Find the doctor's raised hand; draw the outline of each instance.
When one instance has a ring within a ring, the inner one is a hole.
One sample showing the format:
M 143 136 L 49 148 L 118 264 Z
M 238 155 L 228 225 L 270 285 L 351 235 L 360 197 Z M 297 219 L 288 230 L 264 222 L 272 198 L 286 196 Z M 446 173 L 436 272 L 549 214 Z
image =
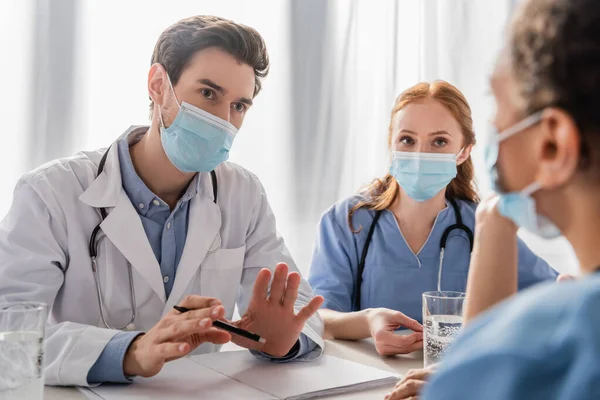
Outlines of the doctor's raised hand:
M 324 299 L 320 296 L 316 296 L 296 313 L 294 308 L 298 295 L 301 278 L 299 272 L 293 272 L 288 275 L 288 266 L 284 263 L 279 263 L 275 269 L 270 289 L 271 273 L 270 269 L 264 269 L 259 272 L 253 288 L 253 293 L 247 310 L 239 321 L 233 322 L 237 326 L 257 334 L 266 339 L 266 343 L 260 344 L 236 335 L 232 335 L 232 341 L 238 345 L 249 349 L 261 351 L 273 357 L 283 357 L 295 350 L 302 330 L 307 320 L 317 312 Z
M 124 373 L 129 376 L 151 377 L 159 373 L 165 363 L 185 356 L 202 344 L 206 342 L 217 344 L 223 344 L 229 342 L 231 338 L 228 333 L 212 327 L 212 321 L 223 318 L 225 310 L 220 301 L 213 298 L 191 295 L 183 300 L 179 305 L 193 310 L 184 314 L 174 310 L 171 311 L 146 333 L 137 337 L 131 344 L 126 353 L 123 364 Z

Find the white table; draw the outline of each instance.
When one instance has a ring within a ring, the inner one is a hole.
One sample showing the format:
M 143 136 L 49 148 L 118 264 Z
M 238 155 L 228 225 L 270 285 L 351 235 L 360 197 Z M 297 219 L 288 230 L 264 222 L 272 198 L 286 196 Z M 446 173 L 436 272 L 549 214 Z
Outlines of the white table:
M 373 344 L 371 340 L 367 340 L 355 342 L 347 341 L 334 340 L 326 342 L 325 354 L 327 354 L 399 374 L 405 374 L 408 370 L 423 367 L 423 356 L 421 351 L 406 355 L 400 355 L 393 357 L 382 358 L 376 352 Z M 75 388 L 49 387 L 45 387 L 44 400 L 86 400 L 86 397 Z M 387 388 L 355 393 L 329 397 L 331 399 L 362 400 L 375 399 L 382 400 L 391 389 Z M 224 346 L 224 351 L 237 349 L 233 347 L 225 348 Z

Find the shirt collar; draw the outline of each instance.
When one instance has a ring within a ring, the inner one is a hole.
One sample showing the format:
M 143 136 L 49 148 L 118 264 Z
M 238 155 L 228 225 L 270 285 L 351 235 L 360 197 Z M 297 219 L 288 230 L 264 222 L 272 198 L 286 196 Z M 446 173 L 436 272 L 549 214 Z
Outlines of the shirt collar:
M 123 189 L 140 214 L 145 215 L 154 203 L 155 200 L 161 203 L 159 205 L 166 206 L 163 200 L 150 190 L 138 175 L 134 168 L 130 153 L 130 146 L 138 142 L 147 131 L 148 127 L 141 127 L 132 130 L 129 134 L 118 141 L 118 150 Z M 178 203 L 178 206 L 192 199 L 198 193 L 199 183 L 199 176 L 197 173 L 188 186 L 184 194 Z

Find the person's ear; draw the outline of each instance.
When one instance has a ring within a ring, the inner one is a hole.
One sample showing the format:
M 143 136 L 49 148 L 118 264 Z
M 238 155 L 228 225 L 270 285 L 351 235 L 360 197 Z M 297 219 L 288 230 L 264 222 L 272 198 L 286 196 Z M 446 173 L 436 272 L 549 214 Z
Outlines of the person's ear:
M 165 88 L 168 87 L 167 74 L 164 68 L 161 64 L 156 63 L 151 66 L 148 75 L 148 92 L 149 96 L 156 105 L 162 106 L 165 99 Z
M 462 152 L 458 155 L 457 160 L 457 165 L 460 165 L 466 161 L 470 156 L 471 152 L 473 148 L 473 144 L 469 144 L 463 148 Z
M 536 181 L 544 188 L 555 188 L 563 185 L 572 178 L 578 167 L 580 160 L 581 135 L 576 123 L 568 113 L 561 109 L 553 108 L 549 108 L 544 111 L 540 124 L 540 128 L 543 132 L 535 146 L 536 150 L 532 155 L 538 166 L 536 177 Z

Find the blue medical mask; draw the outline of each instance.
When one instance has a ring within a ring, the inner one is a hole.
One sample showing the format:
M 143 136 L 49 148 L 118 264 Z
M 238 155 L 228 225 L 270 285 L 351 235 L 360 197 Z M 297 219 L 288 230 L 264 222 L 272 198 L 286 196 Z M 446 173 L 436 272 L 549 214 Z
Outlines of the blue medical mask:
M 453 154 L 410 152 L 402 152 L 394 151 L 390 172 L 409 197 L 419 202 L 429 200 L 447 186 L 457 175 L 457 169 L 456 160 L 461 151 L 457 155 Z
M 169 127 L 165 128 L 161 112 L 159 106 L 159 113 L 161 141 L 166 154 L 169 159 L 180 171 L 188 173 L 195 172 L 209 172 L 213 170 L 220 164 L 229 158 L 229 153 L 234 139 L 238 131 L 232 124 L 184 101 L 180 106 L 172 86 L 168 77 L 170 87 L 179 108 L 176 118 Z
M 535 200 L 530 196 L 541 188 L 539 182 L 534 182 L 519 192 L 505 193 L 498 186 L 499 179 L 497 168 L 497 162 L 500 142 L 540 122 L 542 115 L 541 111 L 527 117 L 514 125 L 506 129 L 500 133 L 497 134 L 494 127 L 490 135 L 490 140 L 486 149 L 485 156 L 485 160 L 489 173 L 493 190 L 499 194 L 499 201 L 497 207 L 500 214 L 510 219 L 519 226 L 543 238 L 550 239 L 555 238 L 561 235 L 560 230 L 547 218 L 537 213 L 536 209 Z

